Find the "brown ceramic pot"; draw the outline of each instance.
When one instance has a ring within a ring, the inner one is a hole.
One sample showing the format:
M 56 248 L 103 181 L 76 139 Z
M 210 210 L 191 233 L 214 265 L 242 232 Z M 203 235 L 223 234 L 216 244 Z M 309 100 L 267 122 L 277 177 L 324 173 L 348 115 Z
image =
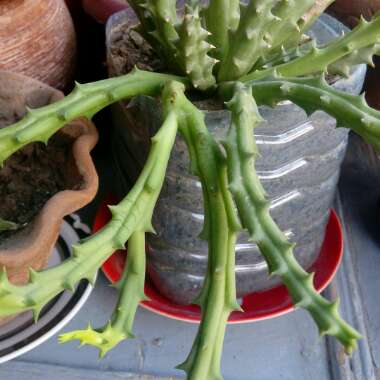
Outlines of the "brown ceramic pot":
M 60 89 L 66 88 L 72 81 L 75 65 L 76 40 L 72 20 L 64 0 L 0 0 L 0 70 L 7 70 L 24 74 L 48 84 L 53 87 Z
M 380 0 L 336 0 L 331 6 L 329 10 L 336 17 L 351 27 L 354 27 L 362 14 L 366 19 L 370 19 L 380 8 Z
M 67 139 L 68 137 L 73 140 L 68 157 L 63 168 L 65 188 L 75 189 L 61 191 L 52 196 L 45 204 L 34 219 L 24 228 L 0 244 L 0 267 L 5 267 L 10 281 L 15 284 L 21 284 L 27 281 L 29 268 L 40 269 L 45 266 L 58 237 L 61 225 L 65 216 L 76 211 L 90 202 L 96 194 L 98 187 L 98 177 L 90 153 L 98 139 L 98 134 L 94 125 L 86 119 L 78 119 L 64 127 L 56 134 L 57 138 Z M 63 94 L 56 90 L 36 80 L 17 74 L 0 71 L 0 127 L 2 118 L 11 112 L 21 117 L 25 112 L 26 106 L 37 107 L 51 103 L 62 98 Z M 0 319 L 0 324 L 5 322 Z

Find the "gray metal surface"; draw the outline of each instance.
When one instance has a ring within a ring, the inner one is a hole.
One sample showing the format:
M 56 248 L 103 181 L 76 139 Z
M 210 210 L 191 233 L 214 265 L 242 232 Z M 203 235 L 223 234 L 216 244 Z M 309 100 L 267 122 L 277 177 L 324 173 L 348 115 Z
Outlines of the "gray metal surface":
M 360 328 L 365 338 L 359 345 L 359 351 L 350 359 L 344 356 L 341 347 L 331 340 L 319 338 L 316 329 L 309 316 L 301 310 L 275 319 L 240 326 L 230 326 L 227 333 L 223 361 L 223 372 L 226 380 L 380 380 L 380 265 L 379 222 L 380 212 L 378 205 L 380 194 L 380 162 L 368 148 L 355 137 L 351 142 L 340 185 L 340 195 L 337 206 L 345 227 L 346 239 L 344 259 L 336 280 L 328 290 L 329 295 L 339 295 L 342 300 L 342 310 L 345 317 Z M 196 330 L 196 326 L 164 318 L 141 309 L 137 313 L 135 327 L 136 339 L 124 342 L 103 360 L 98 360 L 96 350 L 90 347 L 78 349 L 76 343 L 59 345 L 55 337 L 33 351 L 14 361 L 0 366 L 0 380 L 64 380 L 73 379 L 89 380 L 100 379 L 169 380 L 171 375 L 181 378 L 182 372 L 172 369 L 186 357 Z M 65 331 L 85 327 L 89 319 L 94 320 L 94 325 L 101 325 L 108 317 L 116 301 L 116 291 L 107 285 L 107 281 L 100 275 L 95 289 L 88 302 L 72 322 L 66 327 Z

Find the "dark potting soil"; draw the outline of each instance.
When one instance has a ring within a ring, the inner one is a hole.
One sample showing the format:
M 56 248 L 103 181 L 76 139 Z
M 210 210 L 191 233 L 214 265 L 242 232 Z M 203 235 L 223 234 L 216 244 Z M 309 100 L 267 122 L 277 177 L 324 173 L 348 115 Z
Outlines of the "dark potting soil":
M 16 223 L 19 227 L 15 230 L 9 230 L 0 232 L 0 244 L 24 227 L 26 227 L 40 211 L 48 200 L 55 194 L 67 188 L 65 178 L 65 163 L 69 156 L 73 140 L 72 138 L 63 134 L 59 134 L 49 140 L 49 144 L 46 146 L 41 143 L 33 143 L 28 145 L 14 154 L 5 162 L 4 166 L 0 171 L 0 218 Z
M 140 70 L 163 72 L 164 70 L 164 65 L 153 49 L 145 39 L 137 32 L 123 24 L 115 29 L 111 43 L 111 51 L 117 71 L 123 73 L 129 73 L 136 65 Z

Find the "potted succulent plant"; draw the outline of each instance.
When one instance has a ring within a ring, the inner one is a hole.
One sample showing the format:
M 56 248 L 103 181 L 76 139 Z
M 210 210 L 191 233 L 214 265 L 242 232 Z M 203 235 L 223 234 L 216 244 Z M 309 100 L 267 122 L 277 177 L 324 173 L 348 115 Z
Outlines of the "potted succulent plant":
M 274 105 L 286 100 L 292 101 L 310 114 L 321 109 L 336 119 L 338 126 L 352 129 L 378 150 L 380 146 L 380 112 L 370 108 L 363 97 L 350 94 L 330 86 L 325 79 L 326 73 L 347 72 L 347 66 L 369 61 L 376 51 L 380 28 L 380 14 L 370 22 L 362 21 L 353 31 L 336 38 L 329 44 L 318 46 L 304 38 L 304 32 L 315 19 L 315 12 L 309 21 L 302 17 L 314 6 L 314 1 L 250 1 L 245 6 L 236 1 L 223 2 L 212 0 L 205 7 L 196 1 L 188 2 L 183 12 L 177 10 L 175 1 L 151 1 L 129 0 L 141 23 L 136 29 L 157 53 L 166 73 L 152 72 L 135 69 L 129 74 L 79 86 L 64 99 L 52 105 L 32 111 L 26 118 L 0 131 L 0 162 L 32 141 L 45 141 L 67 123 L 81 116 L 90 118 L 104 106 L 141 95 L 154 97 L 160 100 L 162 124 L 153 137 L 146 162 L 133 187 L 118 205 L 110 207 L 112 218 L 108 224 L 91 237 L 74 246 L 74 256 L 56 267 L 34 273 L 30 282 L 22 286 L 11 285 L 3 272 L 0 282 L 0 316 L 6 316 L 26 310 L 37 311 L 53 297 L 64 289 L 72 289 L 81 278 L 92 279 L 95 272 L 112 253 L 128 244 L 128 256 L 123 276 L 118 284 L 119 299 L 110 321 L 102 327 L 85 329 L 62 335 L 61 342 L 76 339 L 99 348 L 101 356 L 123 340 L 131 337 L 134 317 L 139 302 L 144 299 L 145 261 L 145 233 L 153 232 L 152 219 L 154 208 L 163 185 L 170 155 L 179 131 L 189 152 L 191 174 L 198 177 L 202 191 L 205 214 L 201 238 L 208 242 L 208 267 L 201 294 L 195 301 L 202 307 L 202 319 L 190 354 L 181 368 L 186 371 L 188 379 L 204 380 L 221 379 L 220 364 L 226 323 L 231 312 L 240 309 L 236 299 L 235 266 L 235 246 L 240 232 L 245 231 L 256 244 L 267 262 L 270 274 L 280 276 L 296 306 L 304 308 L 312 315 L 322 335 L 331 335 L 338 339 L 349 354 L 355 349 L 360 334 L 340 317 L 338 301 L 328 301 L 314 289 L 312 274 L 305 271 L 294 258 L 294 245 L 271 218 L 269 202 L 254 166 L 259 153 L 253 130 L 263 121 L 257 106 Z M 197 100 L 219 99 L 231 113 L 228 134 L 221 139 L 212 135 L 205 124 L 205 114 L 196 106 Z
M 272 109 L 263 106 L 260 110 L 266 121 L 256 129 L 260 154 L 255 165 L 271 203 L 271 211 L 275 221 L 297 245 L 295 251 L 296 258 L 305 270 L 311 267 L 318 256 L 323 240 L 339 176 L 339 169 L 346 150 L 348 131 L 334 128 L 335 120 L 320 112 L 308 117 L 302 109 L 292 104 L 284 104 Z M 148 271 L 150 278 L 161 293 L 177 304 L 190 304 L 199 295 L 207 268 L 208 243 L 198 238 L 203 226 L 203 213 L 202 190 L 197 184 L 197 178 L 188 174 L 189 159 L 184 142 L 179 136 L 172 153 L 164 186 L 155 210 L 153 224 L 157 234 L 148 236 Z M 160 107 L 154 98 L 141 97 L 128 104 L 114 105 L 114 130 L 112 140 L 112 150 L 120 181 L 119 190 L 120 196 L 126 192 L 130 183 L 135 181 L 147 157 L 152 133 L 160 127 Z M 121 76 L 135 66 L 151 70 L 156 69 L 159 59 L 135 31 L 137 20 L 130 11 L 126 10 L 111 16 L 107 26 L 107 52 L 110 75 Z M 249 240 L 249 236 L 241 235 L 236 247 L 236 272 L 237 294 L 239 298 L 254 291 L 261 291 L 278 285 L 281 281 L 277 276 L 268 277 L 268 270 L 257 246 Z M 207 127 L 218 139 L 227 133 L 230 122 L 230 114 L 215 98 L 197 103 L 205 113 Z M 321 44 L 339 36 L 345 28 L 332 19 L 325 15 L 314 26 L 310 33 Z M 366 68 L 362 65 L 354 68 L 345 79 L 332 78 L 333 87 L 358 95 L 362 87 Z
M 67 125 L 54 136 L 47 147 L 40 143 L 29 144 L 6 161 L 0 171 L 0 189 L 2 200 L 0 207 L 1 228 L 0 237 L 0 266 L 5 268 L 10 282 L 19 285 L 27 282 L 30 274 L 44 267 L 56 242 L 64 216 L 76 211 L 90 202 L 97 192 L 98 179 L 90 153 L 97 141 L 98 135 L 95 127 L 89 120 L 81 119 Z M 62 93 L 36 80 L 14 73 L 0 71 L 0 126 L 2 130 L 24 116 L 28 108 L 42 107 L 63 98 Z M 0 319 L 0 324 L 6 321 Z

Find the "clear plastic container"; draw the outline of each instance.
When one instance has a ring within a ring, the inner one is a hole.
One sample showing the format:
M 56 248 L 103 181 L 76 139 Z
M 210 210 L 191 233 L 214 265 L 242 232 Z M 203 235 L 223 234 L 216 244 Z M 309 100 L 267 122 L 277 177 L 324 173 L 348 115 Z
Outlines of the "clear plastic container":
M 335 120 L 319 110 L 308 118 L 304 111 L 290 102 L 284 102 L 274 108 L 260 107 L 261 114 L 266 121 L 254 130 L 260 154 L 256 168 L 271 201 L 271 214 L 279 225 L 296 244 L 295 253 L 302 266 L 307 269 L 316 259 L 323 241 L 325 229 L 334 198 L 341 165 L 347 145 L 348 130 L 335 128 Z M 149 276 L 161 293 L 175 302 L 183 304 L 191 303 L 200 291 L 207 267 L 207 242 L 198 239 L 203 223 L 203 205 L 201 187 L 198 179 L 188 174 L 189 161 L 185 142 L 178 136 L 170 161 L 164 186 L 154 214 L 153 224 L 158 234 L 148 236 L 148 264 Z M 161 111 L 156 101 L 148 97 L 138 97 L 126 108 L 122 103 L 113 108 L 114 124 L 112 143 L 116 167 L 119 173 L 121 193 L 125 193 L 140 171 L 149 150 L 150 138 L 161 124 Z M 269 278 L 266 264 L 255 244 L 248 241 L 247 235 L 243 233 L 239 238 L 236 250 L 236 264 L 237 296 L 241 297 L 248 293 L 269 288 L 280 283 L 280 279 L 275 277 Z M 210 131 L 218 138 L 224 137 L 229 128 L 230 114 L 226 110 L 206 111 L 206 123 Z M 311 31 L 322 42 L 340 34 L 344 27 L 329 16 L 322 16 Z M 365 67 L 359 66 L 354 69 L 350 78 L 336 82 L 334 86 L 351 93 L 358 93 L 361 89 L 365 73 Z M 127 21 L 122 12 L 110 19 L 107 29 L 107 39 L 111 40 L 113 27 Z M 108 62 L 112 66 L 112 57 L 109 53 Z

